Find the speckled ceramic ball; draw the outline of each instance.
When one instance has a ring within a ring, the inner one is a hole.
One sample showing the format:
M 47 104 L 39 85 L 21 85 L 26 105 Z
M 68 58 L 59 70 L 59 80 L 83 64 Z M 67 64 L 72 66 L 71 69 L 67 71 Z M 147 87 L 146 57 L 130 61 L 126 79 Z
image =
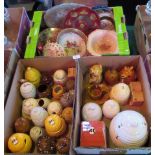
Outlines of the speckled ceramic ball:
M 120 112 L 120 108 L 119 103 L 114 100 L 107 100 L 103 105 L 102 107 L 103 115 L 107 118 L 111 119 L 115 116 Z
M 29 82 L 27 82 L 23 83 L 20 87 L 20 92 L 23 98 L 27 99 L 28 98 L 34 98 L 36 95 L 36 88 L 33 84 Z
M 40 107 L 36 107 L 32 109 L 31 114 L 31 118 L 33 122 L 36 126 L 43 127 L 44 126 L 44 122 L 47 117 L 48 117 L 48 113 L 47 112 L 44 108 Z
M 127 104 L 130 96 L 130 89 L 128 85 L 124 83 L 119 83 L 115 85 L 114 85 L 111 90 L 110 93 L 110 98 L 117 101 L 120 105 L 123 105 Z
M 82 116 L 84 121 L 96 121 L 94 120 L 98 121 L 96 120 L 101 120 L 102 116 L 102 111 L 99 105 L 95 103 L 90 102 L 88 103 L 87 103 L 83 106 L 82 111 Z
M 22 109 L 22 116 L 25 118 L 29 118 L 27 119 L 31 120 L 30 114 L 31 112 L 34 107 L 38 106 L 38 103 L 36 99 L 32 98 L 28 98 L 28 99 L 23 100 Z
M 62 104 L 61 106 L 60 102 L 56 101 L 52 101 L 54 102 L 50 102 L 47 108 L 47 110 L 50 116 L 52 114 L 58 114 L 59 116 L 62 112 Z
M 45 132 L 43 128 L 37 126 L 33 126 L 35 127 L 31 128 L 30 132 L 30 136 L 34 142 L 38 142 L 37 141 L 39 137 L 44 135 Z

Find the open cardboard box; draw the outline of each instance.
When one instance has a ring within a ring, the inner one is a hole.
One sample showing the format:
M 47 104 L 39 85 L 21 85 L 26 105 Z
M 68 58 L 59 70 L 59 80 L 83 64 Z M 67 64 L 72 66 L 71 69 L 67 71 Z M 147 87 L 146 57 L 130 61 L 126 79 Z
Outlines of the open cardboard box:
M 110 67 L 117 68 L 124 65 L 136 65 L 138 78 L 141 81 L 144 94 L 144 97 L 145 101 L 142 106 L 131 106 L 127 105 L 121 107 L 121 111 L 126 109 L 130 109 L 135 110 L 143 114 L 147 121 L 149 130 L 150 130 L 151 120 L 151 105 L 150 92 L 150 88 L 145 68 L 143 62 L 142 58 L 139 56 L 130 56 L 126 57 L 118 56 L 106 56 L 102 57 L 84 57 L 78 60 L 78 76 L 77 85 L 76 110 L 75 123 L 73 133 L 73 147 L 77 154 L 146 154 L 150 153 L 151 145 L 149 142 L 143 147 L 139 148 L 134 148 L 126 149 L 116 148 L 112 142 L 109 135 L 108 134 L 108 129 L 110 122 L 110 121 L 103 119 L 105 122 L 107 130 L 106 129 L 107 139 L 107 148 L 88 148 L 80 147 L 79 140 L 80 142 L 80 133 L 81 115 L 81 111 L 83 100 L 83 94 L 84 76 L 90 66 L 97 63 Z M 151 138 L 149 137 L 148 142 Z
M 130 55 L 130 52 L 128 40 L 128 34 L 126 26 L 124 12 L 123 13 L 123 8 L 120 6 L 117 6 L 113 7 L 108 7 L 112 10 L 114 18 L 114 23 L 116 34 L 117 40 L 117 44 L 118 48 L 116 51 L 116 52 L 109 54 L 111 53 L 106 53 L 103 55 Z M 45 23 L 44 18 L 44 16 L 46 12 L 40 11 L 35 11 L 33 15 L 32 22 L 29 34 L 27 38 L 27 44 L 25 52 L 24 58 L 34 58 L 38 56 L 38 50 L 37 48 L 39 36 L 40 32 L 45 29 L 48 28 Z M 63 23 L 56 27 L 59 28 L 63 29 Z M 85 56 L 90 55 L 90 52 L 89 54 L 87 50 Z M 97 7 L 96 10 L 98 10 Z M 54 17 L 53 20 L 55 20 Z M 56 28 L 55 26 L 54 28 Z M 52 20 L 52 17 L 51 18 Z
M 4 123 L 4 128 L 5 134 L 4 132 L 5 146 L 5 153 L 9 153 L 9 151 L 7 147 L 8 138 L 14 133 L 14 123 L 17 118 L 21 116 L 22 103 L 23 99 L 20 94 L 20 89 L 19 91 L 20 85 L 19 80 L 23 78 L 24 78 L 24 72 L 27 66 L 28 67 L 29 66 L 37 68 L 40 71 L 54 71 L 57 69 L 62 69 L 66 70 L 69 67 L 76 67 L 75 62 L 72 58 L 73 57 L 67 57 L 63 58 L 57 57 L 59 58 L 41 58 L 25 60 L 26 59 L 19 60 L 16 70 L 11 88 L 7 101 L 5 109 L 4 118 L 5 118 Z M 72 142 L 71 140 L 70 150 L 70 154 L 73 154 L 72 149 Z M 35 147 L 32 152 L 32 154 L 37 154 Z M 78 79 L 75 79 L 75 84 L 77 80 Z M 75 101 L 73 107 L 73 109 L 75 105 Z M 76 89 L 76 84 L 75 86 L 75 91 Z M 74 122 L 74 117 L 73 116 L 73 120 Z M 74 123 L 71 125 L 73 126 Z
M 134 30 L 134 31 L 137 47 L 139 52 L 141 56 L 145 59 L 146 55 L 151 53 L 151 16 L 147 15 L 146 10 L 145 12 L 146 6 L 147 5 L 139 5 L 136 7 L 137 13 L 135 21 Z

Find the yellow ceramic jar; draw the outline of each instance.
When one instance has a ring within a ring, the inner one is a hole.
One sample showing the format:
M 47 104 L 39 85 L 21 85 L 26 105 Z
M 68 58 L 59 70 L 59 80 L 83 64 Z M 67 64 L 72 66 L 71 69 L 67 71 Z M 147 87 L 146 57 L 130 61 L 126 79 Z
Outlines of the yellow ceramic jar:
M 41 78 L 41 73 L 36 69 L 32 67 L 27 67 L 26 71 L 25 72 L 25 79 L 33 84 L 37 87 L 39 86 Z
M 32 145 L 32 141 L 29 135 L 22 133 L 16 133 L 12 135 L 11 136 L 8 141 L 8 146 L 9 150 L 13 153 L 29 153 L 31 149 Z
M 58 115 L 57 114 L 53 114 L 49 116 L 48 116 L 45 121 L 45 128 L 48 135 L 52 137 L 58 137 L 65 133 L 67 127 L 64 119 Z

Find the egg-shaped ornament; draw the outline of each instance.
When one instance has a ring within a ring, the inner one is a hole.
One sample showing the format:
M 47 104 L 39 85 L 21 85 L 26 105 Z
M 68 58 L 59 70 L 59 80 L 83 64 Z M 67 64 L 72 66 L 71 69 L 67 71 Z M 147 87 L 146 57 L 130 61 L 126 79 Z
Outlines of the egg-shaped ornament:
M 26 71 L 25 72 L 25 79 L 33 84 L 37 87 L 39 86 L 41 79 L 41 73 L 39 72 L 40 71 L 35 68 L 31 67 L 27 67 Z
M 114 100 L 107 100 L 103 105 L 102 107 L 103 115 L 107 118 L 111 119 L 115 116 L 120 112 L 120 107 L 119 103 Z
M 95 103 L 89 102 L 90 103 L 86 103 L 83 107 L 82 110 L 82 114 L 83 120 L 88 121 L 94 121 L 101 120 L 102 116 L 102 111 L 99 105 Z
M 128 85 L 124 83 L 119 83 L 115 85 L 114 85 L 111 90 L 110 93 L 110 98 L 116 101 L 121 105 L 123 105 L 127 104 L 130 97 L 130 89 Z
M 34 142 L 37 142 L 38 138 L 44 135 L 45 132 L 43 128 L 37 126 L 33 126 L 35 127 L 31 128 L 30 132 L 30 136 Z
M 61 106 L 60 102 L 56 101 L 54 101 L 50 103 L 49 104 L 47 109 L 50 116 L 52 114 L 56 114 L 60 115 L 62 112 L 62 104 Z
M 27 82 L 23 83 L 20 87 L 20 92 L 23 98 L 27 99 L 28 98 L 35 98 L 36 96 L 36 88 L 34 84 L 33 86 L 33 84 L 29 82 Z
M 36 99 L 32 98 L 28 98 L 28 99 L 23 100 L 22 109 L 22 115 L 23 117 L 28 119 L 31 120 L 31 119 L 30 115 L 33 108 L 39 105 L 38 104 L 38 103 Z
M 48 115 L 47 111 L 43 108 L 41 107 L 36 107 L 32 109 L 31 114 L 31 118 L 33 122 L 36 126 L 43 127 L 44 126 L 44 122 Z

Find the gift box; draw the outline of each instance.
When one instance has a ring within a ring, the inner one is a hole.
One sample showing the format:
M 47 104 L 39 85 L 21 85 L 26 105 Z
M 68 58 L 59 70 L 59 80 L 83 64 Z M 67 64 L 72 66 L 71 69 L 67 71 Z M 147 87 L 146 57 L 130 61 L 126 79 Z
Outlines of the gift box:
M 88 122 L 84 121 L 82 122 L 81 123 L 81 128 L 80 145 L 82 147 L 106 147 L 106 136 L 105 125 L 103 121 L 92 121 Z
M 109 132 L 110 120 L 105 117 L 104 116 L 101 120 L 105 122 L 107 136 L 106 137 L 107 144 L 107 148 L 93 147 L 84 147 L 80 146 L 80 138 L 81 128 L 80 126 L 82 121 L 82 109 L 83 105 L 86 101 L 85 95 L 86 97 L 86 95 L 84 91 L 86 86 L 85 87 L 85 82 L 84 80 L 90 66 L 94 65 L 95 64 L 100 64 L 103 66 L 107 67 L 118 68 L 117 69 L 125 65 L 132 65 L 136 66 L 137 70 L 137 80 L 141 82 L 143 92 L 144 96 L 144 103 L 140 106 L 131 106 L 128 104 L 124 106 L 120 106 L 121 111 L 128 110 L 134 110 L 141 113 L 145 118 L 148 124 L 148 129 L 150 134 L 151 116 L 151 102 L 150 91 L 150 87 L 145 68 L 142 57 L 140 56 L 131 56 L 127 57 L 115 56 L 105 56 L 103 57 L 84 57 L 79 60 L 77 64 L 78 66 L 78 78 L 77 85 L 76 110 L 75 123 L 73 133 L 73 147 L 77 154 L 149 154 L 151 151 L 150 137 L 148 138 L 148 142 L 143 147 L 133 148 L 120 148 L 114 145 L 114 144 L 110 137 Z

